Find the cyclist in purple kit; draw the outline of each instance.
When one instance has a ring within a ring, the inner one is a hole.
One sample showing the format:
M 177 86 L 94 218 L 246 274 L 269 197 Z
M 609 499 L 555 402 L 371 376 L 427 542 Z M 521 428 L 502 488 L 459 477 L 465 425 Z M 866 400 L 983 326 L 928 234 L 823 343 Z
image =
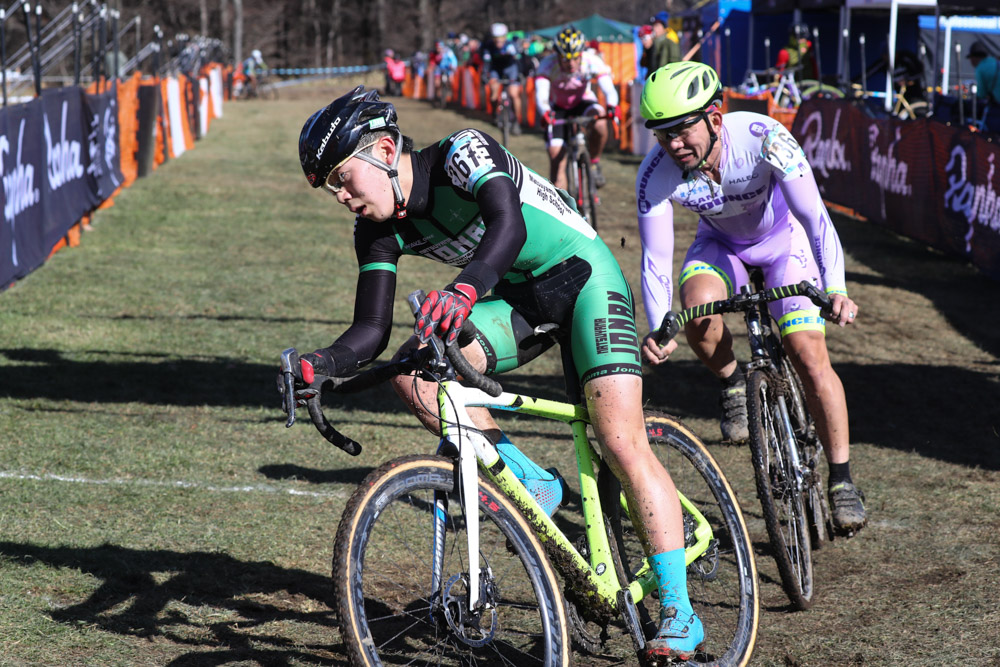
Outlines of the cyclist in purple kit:
M 700 215 L 696 238 L 686 254 L 679 280 L 683 308 L 727 298 L 749 281 L 747 265 L 761 268 L 768 287 L 808 280 L 823 287 L 832 300 L 833 322 L 842 326 L 855 322 L 859 306 L 847 295 L 842 247 L 802 148 L 777 120 L 749 112 L 720 113 L 722 87 L 715 70 L 701 63 L 675 62 L 654 71 L 645 83 L 639 110 L 659 143 L 647 155 L 639 169 L 636 186 L 639 229 L 642 242 L 642 292 L 650 329 L 656 331 L 672 300 L 673 209 L 674 203 Z M 831 365 L 825 340 L 825 321 L 806 296 L 780 300 L 770 306 L 787 351 L 804 384 L 807 401 L 829 464 L 828 490 L 835 527 L 851 534 L 864 526 L 867 520 L 862 494 L 852 482 L 849 465 L 849 425 L 844 387 Z M 687 340 L 699 358 L 722 381 L 722 439 L 738 443 L 748 439 L 745 379 L 732 350 L 732 335 L 719 315 L 692 320 L 686 327 Z M 663 363 L 676 348 L 676 340 L 660 347 L 650 333 L 643 343 L 643 358 L 654 366 Z

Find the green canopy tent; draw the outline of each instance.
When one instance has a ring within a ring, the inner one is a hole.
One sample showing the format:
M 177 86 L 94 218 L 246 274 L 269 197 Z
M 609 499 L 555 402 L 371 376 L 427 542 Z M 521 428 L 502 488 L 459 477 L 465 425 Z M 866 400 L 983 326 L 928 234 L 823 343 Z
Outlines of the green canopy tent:
M 530 34 L 537 35 L 547 39 L 553 39 L 565 27 L 572 25 L 582 31 L 588 41 L 594 39 L 602 43 L 634 43 L 634 25 L 606 18 L 596 13 L 588 17 L 546 28 L 531 31 Z

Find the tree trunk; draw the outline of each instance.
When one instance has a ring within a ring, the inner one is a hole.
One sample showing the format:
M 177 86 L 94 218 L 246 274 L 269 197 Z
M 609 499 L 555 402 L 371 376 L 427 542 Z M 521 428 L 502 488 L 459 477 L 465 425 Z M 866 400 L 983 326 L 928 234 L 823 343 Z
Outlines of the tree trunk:
M 209 21 L 208 0 L 199 0 L 200 18 L 200 35 L 207 36 L 210 34 L 209 29 Z
M 227 46 L 231 45 L 232 29 L 232 19 L 229 7 L 229 0 L 219 0 L 219 7 L 221 31 L 221 40 L 223 44 Z
M 243 31 L 243 0 L 233 0 L 234 12 L 233 41 L 233 51 L 235 63 L 240 63 L 243 59 L 242 51 Z

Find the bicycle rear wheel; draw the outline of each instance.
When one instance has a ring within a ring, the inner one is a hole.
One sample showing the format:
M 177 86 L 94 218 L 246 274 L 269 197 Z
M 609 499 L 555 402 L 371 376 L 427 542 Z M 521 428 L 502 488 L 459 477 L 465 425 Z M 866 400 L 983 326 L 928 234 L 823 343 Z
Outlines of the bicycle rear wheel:
M 806 508 L 807 489 L 803 481 L 796 479 L 802 472 L 796 469 L 790 448 L 796 446 L 796 435 L 790 428 L 790 420 L 784 418 L 781 407 L 783 402 L 787 409 L 790 404 L 787 380 L 772 372 L 756 370 L 749 373 L 747 379 L 747 405 L 750 445 L 758 496 L 773 552 L 785 593 L 796 608 L 803 610 L 811 607 L 814 589 L 812 558 L 812 545 Z
M 678 490 L 707 520 L 714 534 L 706 552 L 687 566 L 687 583 L 690 600 L 705 629 L 706 637 L 704 647 L 689 664 L 739 666 L 747 665 L 755 646 L 759 615 L 759 600 L 756 567 L 749 535 L 736 496 L 715 460 L 697 437 L 672 416 L 646 410 L 645 421 L 650 444 L 658 459 L 669 472 Z M 640 542 L 627 516 L 623 516 L 619 550 L 627 573 L 632 577 L 645 562 Z M 645 629 L 648 638 L 655 630 L 660 603 L 654 594 L 640 602 L 642 617 L 650 621 Z M 685 539 L 690 547 L 695 520 L 686 510 L 684 516 Z
M 806 510 L 813 550 L 819 550 L 825 542 L 834 540 L 835 531 L 827 497 L 824 490 L 821 466 L 824 458 L 822 446 L 818 439 L 813 418 L 809 412 L 801 379 L 786 356 L 782 361 L 783 372 L 789 383 L 789 414 L 798 445 L 804 472 L 804 484 L 807 491 Z
M 487 663 L 569 665 L 569 642 L 565 606 L 558 581 L 538 539 L 520 513 L 493 483 L 479 477 L 481 596 L 476 612 L 467 611 L 468 570 L 466 525 L 454 482 L 454 463 L 448 458 L 432 456 L 406 456 L 386 463 L 368 476 L 348 502 L 338 527 L 333 564 L 334 589 L 343 640 L 352 665 L 412 664 L 459 665 Z M 443 532 L 435 541 L 434 525 L 442 526 Z

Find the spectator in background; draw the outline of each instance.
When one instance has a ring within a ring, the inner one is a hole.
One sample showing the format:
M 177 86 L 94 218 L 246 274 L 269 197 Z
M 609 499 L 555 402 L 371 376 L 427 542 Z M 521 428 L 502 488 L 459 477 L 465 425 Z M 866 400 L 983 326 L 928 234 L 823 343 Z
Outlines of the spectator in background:
M 793 23 L 789 28 L 789 36 L 788 43 L 778 53 L 775 68 L 780 72 L 784 72 L 786 68 L 793 70 L 798 69 L 797 80 L 808 79 L 817 79 L 818 75 L 812 43 L 808 38 L 809 34 L 809 27 L 803 23 Z
M 386 69 L 385 78 L 385 94 L 388 96 L 398 96 L 402 94 L 402 84 L 405 78 L 405 61 L 396 59 L 393 48 L 384 50 L 384 61 Z
M 644 49 L 639 65 L 651 72 L 663 67 L 669 63 L 681 60 L 679 38 L 676 32 L 669 27 L 669 14 L 665 11 L 661 11 L 650 18 L 649 22 L 652 32 L 652 38 L 650 47 Z
M 1000 132 L 1000 63 L 996 57 L 990 55 L 984 44 L 977 39 L 970 47 L 967 57 L 975 70 L 975 74 L 978 97 L 984 101 L 985 108 L 982 114 L 982 120 L 984 129 L 994 132 Z
M 975 70 L 976 83 L 978 96 L 984 99 L 988 104 L 995 105 L 1000 104 L 1000 61 L 990 54 L 982 42 L 977 40 L 970 46 L 967 57 Z

